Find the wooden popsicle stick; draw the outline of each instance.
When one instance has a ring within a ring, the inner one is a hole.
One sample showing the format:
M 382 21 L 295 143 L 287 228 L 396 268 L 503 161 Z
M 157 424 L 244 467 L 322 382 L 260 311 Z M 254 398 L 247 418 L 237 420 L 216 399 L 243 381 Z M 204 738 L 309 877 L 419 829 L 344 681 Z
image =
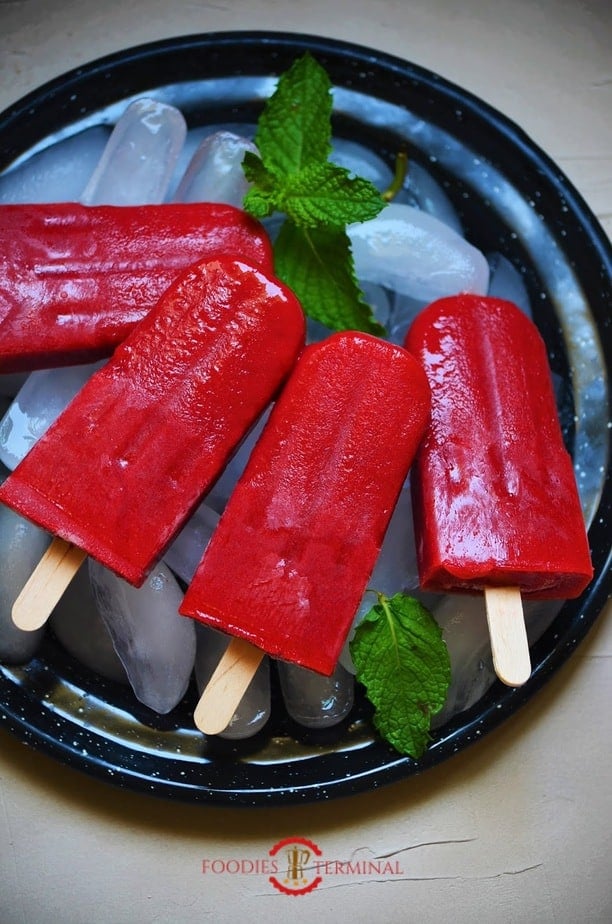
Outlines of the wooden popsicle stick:
M 264 656 L 263 650 L 240 638 L 233 638 L 217 666 L 202 694 L 194 712 L 194 720 L 197 728 L 205 734 L 214 735 L 223 731 L 228 725 L 257 670 Z
M 485 588 L 485 603 L 495 671 L 501 681 L 510 686 L 520 686 L 528 680 L 531 674 L 531 663 L 520 591 L 519 587 L 496 588 Z
M 88 553 L 61 538 L 56 537 L 42 557 L 12 606 L 12 620 L 17 627 L 26 631 L 33 631 L 44 625 L 59 600 Z

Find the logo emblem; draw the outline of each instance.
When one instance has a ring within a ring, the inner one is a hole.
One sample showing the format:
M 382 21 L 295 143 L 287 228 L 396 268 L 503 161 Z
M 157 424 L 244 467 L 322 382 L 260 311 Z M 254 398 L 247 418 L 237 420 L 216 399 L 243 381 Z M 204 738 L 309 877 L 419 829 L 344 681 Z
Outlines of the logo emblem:
M 276 889 L 288 895 L 302 895 L 312 891 L 321 883 L 322 877 L 317 873 L 318 867 L 315 858 L 322 856 L 322 852 L 315 843 L 305 838 L 294 837 L 281 840 L 270 849 L 269 853 L 270 857 L 278 857 L 279 863 L 279 875 L 270 876 L 269 880 Z M 280 869 L 284 871 L 284 875 L 280 873 Z

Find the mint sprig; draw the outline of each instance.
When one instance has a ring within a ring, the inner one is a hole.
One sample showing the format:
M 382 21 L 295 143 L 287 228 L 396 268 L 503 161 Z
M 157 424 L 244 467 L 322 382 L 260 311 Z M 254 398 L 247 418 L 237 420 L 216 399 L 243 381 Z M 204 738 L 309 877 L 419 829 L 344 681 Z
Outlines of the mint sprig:
M 351 256 L 349 239 L 344 229 L 326 227 L 302 228 L 287 219 L 282 226 L 275 244 L 275 264 L 277 274 L 292 287 L 310 317 L 335 330 L 359 329 L 378 335 L 384 334 L 384 328 L 372 317 L 370 308 L 363 297 L 355 276 Z M 357 312 L 359 316 L 359 325 L 355 325 Z
M 280 77 L 275 91 L 267 101 L 259 118 L 255 141 L 260 156 L 247 151 L 243 163 L 244 174 L 252 185 L 244 199 L 244 209 L 260 220 L 278 212 L 285 214 L 286 218 L 274 247 L 276 273 L 297 295 L 306 314 L 333 329 L 358 329 L 382 336 L 384 328 L 375 320 L 356 279 L 350 242 L 345 230 L 348 224 L 373 219 L 386 204 L 375 185 L 330 162 L 332 97 L 330 79 L 323 69 L 307 51 Z
M 350 643 L 350 651 L 356 670 L 356 679 L 365 686 L 368 698 L 375 707 L 374 724 L 381 735 L 401 753 L 417 758 L 423 754 L 430 739 L 431 718 L 443 708 L 451 678 L 450 658 L 439 626 L 426 608 L 414 598 L 399 593 L 389 597 L 378 593 L 378 602 L 364 617 Z

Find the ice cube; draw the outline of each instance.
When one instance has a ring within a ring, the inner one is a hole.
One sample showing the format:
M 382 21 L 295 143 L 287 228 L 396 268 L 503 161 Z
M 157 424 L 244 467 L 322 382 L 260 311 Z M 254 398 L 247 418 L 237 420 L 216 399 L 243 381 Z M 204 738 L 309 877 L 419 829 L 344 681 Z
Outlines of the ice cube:
M 150 99 L 141 99 L 130 104 L 115 126 L 107 145 L 94 172 L 81 196 L 83 204 L 103 204 L 124 205 L 157 203 L 163 201 L 186 136 L 186 124 L 183 116 L 175 107 Z
M 8 373 L 0 374 L 0 394 L 4 397 L 14 398 L 25 383 L 29 374 L 27 371 L 23 373 Z
M 390 320 L 388 324 L 389 338 L 391 341 L 399 345 L 403 345 L 408 329 L 417 315 L 429 302 L 428 300 L 414 298 L 408 295 L 395 293 L 392 293 L 392 303 Z
M 242 168 L 242 163 L 246 150 L 257 155 L 257 149 L 253 143 L 245 138 L 228 131 L 219 131 L 205 138 L 198 147 L 177 189 L 174 197 L 176 201 L 189 202 L 206 201 L 223 203 L 240 207 L 249 186 Z
M 393 288 L 399 293 L 427 301 L 462 292 L 487 293 L 489 274 L 488 264 L 482 253 L 445 224 L 427 213 L 405 204 L 391 203 L 375 219 L 350 225 L 347 230 L 352 245 L 356 271 L 358 279 Z
M 264 656 L 257 670 L 227 728 L 218 737 L 234 740 L 243 739 L 254 736 L 267 722 L 270 714 L 271 704 L 269 659 Z M 228 636 L 210 627 L 199 625 L 196 627 L 197 641 L 197 651 L 195 667 L 196 682 L 200 693 L 204 690 L 230 642 Z
M 81 663 L 98 674 L 110 680 L 127 684 L 129 683 L 125 669 L 116 652 L 108 629 L 95 604 L 87 567 L 82 566 L 75 576 L 51 615 L 49 625 L 64 648 Z
M 423 167 L 417 162 L 409 159 L 406 173 L 405 190 L 409 197 L 407 201 L 436 218 L 462 236 L 464 234 L 462 225 L 456 210 L 448 196 L 436 179 Z
M 294 664 L 278 661 L 277 665 L 283 698 L 288 714 L 299 724 L 305 727 L 315 729 L 329 728 L 341 722 L 350 712 L 354 703 L 354 677 L 339 663 L 333 674 L 327 677 Z
M 164 561 L 168 567 L 186 583 L 190 583 L 219 519 L 219 514 L 204 502 L 186 523 L 164 555 Z
M 0 459 L 8 469 L 13 470 L 34 444 L 46 431 L 90 377 L 104 363 L 100 363 L 53 369 L 38 370 L 29 375 L 13 402 L 0 421 Z
M 23 631 L 13 624 L 11 613 L 13 605 L 35 567 L 52 540 L 49 534 L 4 506 L 0 506 L 0 548 L 2 552 L 0 559 L 0 660 L 10 663 L 27 663 L 35 653 L 44 635 L 44 628 L 32 631 Z
M 443 630 L 443 638 L 448 648 L 451 665 L 451 681 L 445 705 L 432 722 L 432 727 L 438 727 L 454 715 L 467 709 L 476 703 L 495 681 L 496 677 L 493 665 L 484 599 L 484 595 L 457 594 L 440 597 L 438 603 L 433 609 L 433 616 Z
M 165 565 L 159 564 L 151 573 L 141 588 L 135 588 L 90 558 L 89 571 L 93 593 L 98 609 L 108 628 L 117 653 L 123 664 L 136 697 L 148 707 L 161 714 L 166 714 L 178 704 L 186 692 L 194 665 L 196 648 L 195 627 L 193 621 L 179 614 L 177 609 L 184 596 L 176 580 Z
M 256 130 L 256 125 L 248 123 L 229 123 L 225 124 L 213 124 L 194 127 L 188 129 L 186 139 L 175 168 L 173 177 L 168 188 L 167 201 L 176 201 L 176 191 L 197 149 L 205 139 L 221 131 L 233 133 L 249 141 L 253 140 Z
M 489 296 L 505 299 L 514 303 L 526 314 L 531 318 L 532 313 L 530 300 L 523 276 L 507 258 L 499 253 L 492 253 L 487 255 L 490 269 Z
M 0 176 L 0 203 L 23 203 L 74 202 L 78 201 L 98 162 L 111 132 L 106 126 L 95 126 L 49 146 Z
M 565 601 L 561 600 L 524 600 L 523 605 L 525 622 L 529 645 L 533 645 L 551 625 L 562 607 Z
M 396 593 L 404 593 L 413 594 L 418 589 L 419 581 L 413 520 L 410 482 L 408 478 L 404 484 L 388 526 L 387 531 L 365 593 L 356 614 L 352 630 L 340 656 L 340 662 L 346 670 L 354 673 L 354 668 L 348 647 L 355 628 L 367 613 L 376 603 L 376 593 L 381 593 L 391 596 Z
M 354 175 L 359 176 L 370 181 L 380 192 L 384 192 L 390 185 L 393 179 L 393 171 L 385 161 L 367 147 L 355 141 L 341 138 L 334 138 L 332 144 L 332 150 L 330 156 L 331 161 L 344 168 Z

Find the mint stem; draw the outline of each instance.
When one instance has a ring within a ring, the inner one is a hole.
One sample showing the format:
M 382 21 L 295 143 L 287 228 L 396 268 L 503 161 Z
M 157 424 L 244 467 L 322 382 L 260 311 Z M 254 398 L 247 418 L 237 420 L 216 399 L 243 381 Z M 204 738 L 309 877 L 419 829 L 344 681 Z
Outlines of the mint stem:
M 403 187 L 406 178 L 408 167 L 408 155 L 406 150 L 402 149 L 397 153 L 395 163 L 395 172 L 393 180 L 387 189 L 382 193 L 382 197 L 385 202 L 391 202 Z
M 398 668 L 400 667 L 399 645 L 396 633 L 396 630 L 390 606 L 389 605 L 388 598 L 385 594 L 377 592 L 378 601 L 384 612 L 389 628 L 390 633 L 393 640 L 393 644 L 396 655 L 396 660 Z

